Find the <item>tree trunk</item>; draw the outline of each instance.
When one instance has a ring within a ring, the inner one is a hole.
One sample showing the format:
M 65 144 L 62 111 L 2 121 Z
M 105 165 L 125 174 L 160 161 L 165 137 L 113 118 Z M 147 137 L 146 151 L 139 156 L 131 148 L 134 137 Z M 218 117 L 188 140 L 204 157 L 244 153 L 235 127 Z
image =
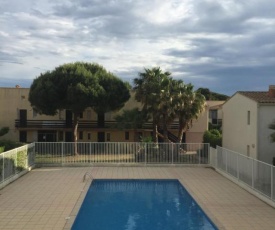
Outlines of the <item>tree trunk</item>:
M 181 143 L 182 143 L 183 133 L 184 135 L 185 125 L 181 123 L 179 124 L 178 137 L 178 142 Z
M 77 130 L 78 132 L 78 113 L 74 113 L 74 151 L 75 155 L 78 155 L 77 140 L 78 142 L 77 134 L 78 134 Z
M 163 115 L 163 130 L 164 142 L 167 142 L 165 143 L 169 142 L 168 133 L 168 131 L 166 121 L 166 117 L 167 116 Z
M 153 121 L 153 141 L 156 145 L 158 142 L 158 135 L 157 132 L 158 134 L 157 130 L 158 126 L 154 118 Z

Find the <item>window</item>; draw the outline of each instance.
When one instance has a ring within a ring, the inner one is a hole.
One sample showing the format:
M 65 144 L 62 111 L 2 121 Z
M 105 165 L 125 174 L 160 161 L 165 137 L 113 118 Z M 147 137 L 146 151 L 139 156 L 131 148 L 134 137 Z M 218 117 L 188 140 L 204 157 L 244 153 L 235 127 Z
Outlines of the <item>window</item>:
M 107 133 L 107 141 L 110 141 L 110 133 Z
M 125 140 L 129 140 L 129 132 L 127 132 L 129 131 L 125 132 Z
M 250 125 L 250 111 L 247 111 L 247 124 Z
M 83 131 L 80 131 L 79 134 L 79 139 L 82 140 L 83 138 Z
M 20 131 L 19 134 L 19 141 L 23 143 L 26 143 L 27 141 L 27 131 Z
M 88 133 L 87 139 L 90 140 L 91 140 L 91 133 Z
M 213 121 L 210 123 L 214 124 L 217 124 L 218 122 L 218 110 L 210 110 L 209 113 L 209 118 Z

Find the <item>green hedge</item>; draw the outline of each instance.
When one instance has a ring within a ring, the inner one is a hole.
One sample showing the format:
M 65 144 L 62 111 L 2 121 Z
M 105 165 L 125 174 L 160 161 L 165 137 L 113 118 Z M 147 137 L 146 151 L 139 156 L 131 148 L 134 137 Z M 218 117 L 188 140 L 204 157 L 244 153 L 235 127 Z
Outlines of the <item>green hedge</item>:
M 211 130 L 205 131 L 204 135 L 203 136 L 203 142 L 205 143 L 209 143 L 211 147 L 216 148 L 217 144 L 218 146 L 222 146 L 222 136 L 218 129 L 213 129 Z
M 16 142 L 8 140 L 0 140 L 0 146 L 5 148 L 3 149 L 6 151 L 8 151 L 12 149 L 17 148 L 24 145 L 23 143 Z M 1 148 L 0 151 L 1 153 Z

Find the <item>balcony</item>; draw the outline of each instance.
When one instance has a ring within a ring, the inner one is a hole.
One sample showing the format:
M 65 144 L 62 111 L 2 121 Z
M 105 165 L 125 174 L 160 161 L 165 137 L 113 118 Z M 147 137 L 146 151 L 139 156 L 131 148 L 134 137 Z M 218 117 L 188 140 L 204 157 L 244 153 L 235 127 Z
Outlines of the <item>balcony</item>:
M 32 129 L 68 129 L 73 127 L 73 121 L 69 122 L 65 120 L 22 120 L 18 119 L 16 120 L 15 121 L 15 127 L 17 128 Z M 105 120 L 104 125 L 100 124 L 98 124 L 98 121 L 94 121 L 80 120 L 79 123 L 78 128 L 83 129 L 87 129 L 98 128 L 102 129 L 111 128 L 116 128 L 116 121 L 106 121 Z M 142 127 L 141 129 L 152 129 L 152 122 L 146 122 Z M 175 122 L 171 124 L 169 128 L 172 129 L 176 129 L 178 128 L 178 124 L 179 123 Z

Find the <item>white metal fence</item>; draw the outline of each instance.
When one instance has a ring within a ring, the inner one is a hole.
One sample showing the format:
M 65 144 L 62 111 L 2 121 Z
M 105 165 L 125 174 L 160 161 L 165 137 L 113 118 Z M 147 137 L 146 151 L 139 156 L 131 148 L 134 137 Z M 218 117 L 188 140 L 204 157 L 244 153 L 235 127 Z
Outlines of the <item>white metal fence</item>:
M 27 171 L 30 166 L 34 165 L 35 161 L 35 144 L 34 143 L 26 145 L 23 146 L 0 154 L 0 189 L 6 181 L 12 181 L 12 178 L 22 172 Z
M 257 160 L 246 156 L 242 154 L 217 146 L 217 150 L 211 149 L 210 164 L 217 169 L 228 174 L 233 177 L 242 182 L 254 190 L 263 195 L 274 202 L 275 200 L 275 168 L 274 166 Z
M 131 143 L 130 142 L 124 143 L 117 142 L 113 143 L 109 142 L 100 143 L 96 142 L 90 142 L 86 143 L 82 142 L 75 143 L 61 142 L 37 142 L 35 145 L 35 164 L 58 164 L 62 165 L 67 164 L 92 164 L 96 163 L 139 164 L 209 164 L 209 144 L 190 144 L 162 143 L 155 144 L 153 143 L 141 143 L 137 142 Z

